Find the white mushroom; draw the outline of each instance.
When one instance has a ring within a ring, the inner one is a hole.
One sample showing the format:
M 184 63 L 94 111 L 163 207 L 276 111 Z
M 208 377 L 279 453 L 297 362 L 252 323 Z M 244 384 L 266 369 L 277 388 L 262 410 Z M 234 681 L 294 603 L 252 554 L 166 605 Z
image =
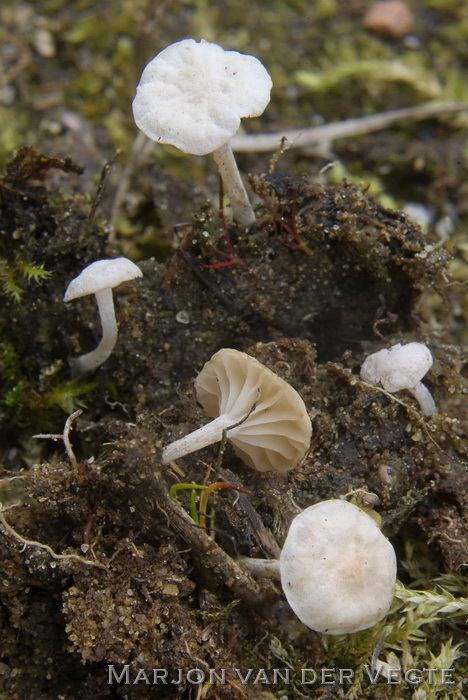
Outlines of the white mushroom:
M 413 342 L 405 345 L 397 344 L 388 349 L 383 349 L 367 357 L 362 366 L 360 374 L 362 380 L 372 384 L 381 384 L 386 391 L 393 393 L 405 389 L 409 390 L 419 403 L 422 413 L 427 416 L 437 412 L 437 408 L 431 394 L 425 385 L 420 382 L 432 365 L 433 359 L 430 351 L 424 344 Z
M 298 465 L 304 457 L 309 447 L 312 429 L 305 405 L 298 393 L 286 382 L 255 359 L 244 353 L 233 349 L 226 348 L 219 351 L 206 363 L 195 381 L 197 398 L 209 416 L 215 418 L 212 422 L 165 447 L 162 456 L 164 464 L 221 440 L 225 429 L 236 453 L 246 464 L 260 471 L 274 470 L 284 472 Z
M 248 227 L 255 221 L 255 216 L 237 168 L 229 140 L 236 134 L 242 117 L 253 117 L 261 115 L 270 99 L 271 79 L 261 62 L 254 57 L 234 51 L 226 51 L 216 44 L 201 40 L 186 39 L 170 45 L 149 62 L 142 74 L 133 103 L 134 119 L 140 130 L 149 138 L 159 143 L 172 144 L 184 152 L 197 155 L 212 153 L 218 167 L 226 193 L 230 199 L 235 219 L 243 226 Z
M 294 519 L 291 525 L 278 562 L 273 560 L 243 559 L 239 562 L 255 575 L 279 577 L 285 595 L 295 614 L 305 625 L 318 632 L 336 635 L 356 632 L 373 626 L 385 617 L 393 600 L 396 577 L 396 559 L 393 547 L 377 526 L 376 521 L 358 507 L 344 500 L 328 500 L 307 508 Z
M 355 632 L 376 625 L 387 613 L 393 599 L 396 576 L 396 559 L 393 547 L 381 532 L 373 519 L 358 507 L 344 500 L 330 500 L 312 506 L 304 510 L 292 523 L 280 556 L 281 582 L 286 597 L 293 610 L 302 622 L 316 631 L 335 635 Z
M 109 357 L 115 345 L 117 338 L 117 330 L 112 289 L 123 282 L 142 276 L 141 270 L 132 262 L 125 258 L 99 260 L 86 267 L 79 276 L 72 280 L 68 286 L 64 296 L 65 302 L 90 294 L 95 294 L 102 326 L 102 338 L 98 346 L 92 351 L 79 357 L 74 361 L 78 372 L 83 373 L 96 369 Z

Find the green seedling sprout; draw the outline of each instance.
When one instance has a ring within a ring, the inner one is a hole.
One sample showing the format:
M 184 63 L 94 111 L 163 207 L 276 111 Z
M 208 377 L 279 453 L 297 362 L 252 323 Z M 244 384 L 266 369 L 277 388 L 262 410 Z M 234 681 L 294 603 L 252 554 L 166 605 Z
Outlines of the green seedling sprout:
M 196 505 L 196 490 L 203 490 L 208 488 L 208 486 L 191 483 L 177 483 L 172 485 L 169 491 L 169 495 L 173 500 L 177 500 L 176 495 L 178 491 L 183 490 L 191 489 L 190 504 L 190 514 L 195 523 L 198 525 L 200 524 L 199 519 L 198 513 Z
M 196 524 L 205 529 L 206 527 L 206 521 L 208 502 L 210 495 L 216 490 L 225 488 L 252 495 L 250 491 L 242 487 L 237 486 L 228 482 L 214 482 L 208 486 L 191 483 L 178 483 L 173 485 L 169 490 L 169 494 L 172 499 L 176 500 L 176 495 L 178 491 L 191 489 L 190 502 L 190 515 Z M 197 506 L 196 497 L 199 490 L 204 492 L 201 494 L 198 511 Z

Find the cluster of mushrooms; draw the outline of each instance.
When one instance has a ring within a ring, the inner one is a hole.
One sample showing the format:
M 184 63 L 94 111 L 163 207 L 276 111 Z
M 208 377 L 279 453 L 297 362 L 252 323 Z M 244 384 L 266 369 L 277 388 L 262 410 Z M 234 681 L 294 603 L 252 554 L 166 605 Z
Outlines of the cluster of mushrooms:
M 153 141 L 173 145 L 190 154 L 213 154 L 236 220 L 244 228 L 254 223 L 255 216 L 234 159 L 230 142 L 240 125 L 240 118 L 261 115 L 269 100 L 272 82 L 264 66 L 254 57 L 223 49 L 214 43 L 187 39 L 168 46 L 148 64 L 143 72 L 133 105 L 136 124 Z M 292 521 L 279 560 L 242 559 L 242 563 L 253 575 L 278 578 L 291 608 L 302 622 L 313 630 L 334 635 L 356 632 L 374 625 L 385 617 L 393 599 L 396 576 L 396 558 L 393 548 L 371 515 L 345 499 L 324 501 L 306 509 Z M 221 440 L 224 433 L 240 459 L 249 466 L 261 472 L 271 470 L 282 473 L 300 465 L 309 450 L 312 431 L 311 421 L 302 398 L 290 385 L 255 359 L 235 349 L 223 348 L 206 363 L 195 381 L 197 399 L 212 420 L 197 430 L 167 445 L 162 452 L 162 462 L 166 464 Z M 125 258 L 95 261 L 68 285 L 64 298 L 66 302 L 93 293 L 96 297 L 102 325 L 102 339 L 96 349 L 73 360 L 76 373 L 92 372 L 109 357 L 117 339 L 117 327 L 113 302 L 113 287 L 141 276 L 140 268 Z M 430 392 L 420 381 L 432 365 L 432 355 L 424 344 L 413 342 L 377 351 L 366 359 L 361 370 L 361 379 L 390 393 L 406 389 L 416 398 L 424 416 L 437 411 Z

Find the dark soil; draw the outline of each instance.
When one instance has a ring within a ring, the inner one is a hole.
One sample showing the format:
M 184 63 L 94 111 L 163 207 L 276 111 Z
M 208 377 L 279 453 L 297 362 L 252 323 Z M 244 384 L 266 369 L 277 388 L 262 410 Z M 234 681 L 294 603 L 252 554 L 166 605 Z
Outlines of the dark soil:
M 149 165 L 133 178 L 121 204 L 130 236 L 110 225 L 116 184 L 104 169 L 97 197 L 88 195 L 112 151 L 109 134 L 90 111 L 91 146 L 82 153 L 71 132 L 45 138 L 11 158 L 0 181 L 0 278 L 3 294 L 0 315 L 0 499 L 5 505 L 0 533 L 0 698 L 10 700 L 121 698 L 343 698 L 349 687 L 241 682 L 232 670 L 342 667 L 360 661 L 366 633 L 340 648 L 296 622 L 277 583 L 253 581 L 236 563 L 238 556 L 275 557 L 298 509 L 361 489 L 377 495 L 385 532 L 403 560 L 412 550 L 419 570 L 460 575 L 467 560 L 467 374 L 464 240 L 457 229 L 446 246 L 396 208 L 387 208 L 350 180 L 320 185 L 316 176 L 301 174 L 304 155 L 289 169 L 290 152 L 275 173 L 250 176 L 258 220 L 248 232 L 241 230 L 206 202 L 206 189 L 218 189 L 198 164 L 188 176 L 175 156 L 166 169 Z M 212 353 L 227 346 L 249 353 L 292 385 L 303 397 L 313 425 L 312 447 L 302 465 L 283 475 L 254 473 L 236 457 L 230 445 L 211 447 L 163 467 L 160 447 L 208 422 L 195 399 L 192 382 Z M 341 149 L 351 174 L 355 165 L 381 172 L 393 197 L 424 192 L 424 203 L 442 213 L 454 205 L 458 223 L 467 217 L 466 163 L 459 156 L 463 138 L 439 127 L 438 138 L 424 142 L 420 134 L 374 135 Z M 101 331 L 93 297 L 63 304 L 65 286 L 91 261 L 126 254 L 138 260 L 144 277 L 115 291 L 120 338 L 109 360 L 91 376 L 73 376 L 73 358 L 97 345 Z M 440 412 L 425 419 L 409 393 L 390 395 L 359 380 L 363 358 L 383 347 L 415 340 L 428 344 L 436 360 L 426 380 Z M 205 485 L 222 480 L 245 490 L 238 494 L 223 488 L 213 492 L 206 531 L 190 519 L 188 491 L 170 499 L 169 488 L 178 482 Z M 432 626 L 428 656 L 451 638 L 461 643 L 463 631 L 453 623 Z M 72 425 L 71 438 L 76 464 L 66 456 L 59 435 L 68 414 L 83 409 Z M 226 682 L 197 684 L 190 669 L 228 669 Z M 385 684 L 364 689 L 366 698 L 413 697 L 409 686 L 392 695 Z M 251 155 L 239 160 L 256 173 L 268 171 L 268 161 Z M 277 105 L 269 127 L 277 131 L 292 112 Z M 297 37 L 304 32 L 292 3 L 284 14 Z M 359 3 L 350 3 L 337 26 L 343 27 L 359 14 Z M 69 54 L 55 64 L 59 81 L 69 75 Z M 157 16 L 176 33 L 166 12 L 172 3 L 162 3 Z M 186 4 L 179 21 L 190 28 L 192 3 Z M 421 587 L 402 564 L 398 577 Z M 54 433 L 56 439 L 32 438 L 37 433 Z M 155 668 L 167 682 L 152 683 Z M 60 5 L 60 20 L 67 26 L 67 10 Z M 124 682 L 109 678 L 109 664 Z M 388 106 L 399 106 L 396 92 Z M 237 9 L 225 3 L 232 19 Z M 261 4 L 254 3 L 253 23 Z

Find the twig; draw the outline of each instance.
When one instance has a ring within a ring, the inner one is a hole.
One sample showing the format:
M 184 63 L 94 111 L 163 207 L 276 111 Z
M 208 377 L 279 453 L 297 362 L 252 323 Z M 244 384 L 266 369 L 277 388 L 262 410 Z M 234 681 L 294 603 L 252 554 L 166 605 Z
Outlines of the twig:
M 131 179 L 135 170 L 139 168 L 148 153 L 153 149 L 154 143 L 148 139 L 142 132 L 138 131 L 129 154 L 126 159 L 126 162 L 119 176 L 119 181 L 112 202 L 110 216 L 110 226 L 109 241 L 115 244 L 115 228 L 122 206 L 122 204 L 128 191 Z
M 118 150 L 111 159 L 105 163 L 101 170 L 100 178 L 95 196 L 89 213 L 84 224 L 84 232 L 89 233 L 95 217 L 98 208 L 102 200 L 107 182 L 112 168 L 120 152 Z
M 279 145 L 283 146 L 285 138 L 288 148 L 300 148 L 309 149 L 319 156 L 329 156 L 330 143 L 337 139 L 353 137 L 385 129 L 401 121 L 419 121 L 448 114 L 454 114 L 464 111 L 468 111 L 468 102 L 430 102 L 423 105 L 395 110 L 358 118 L 348 119 L 343 121 L 310 128 L 286 130 L 281 132 L 268 134 L 238 135 L 231 140 L 232 149 L 237 152 L 261 152 L 276 151 Z
M 10 68 L 3 67 L 0 79 L 0 84 L 2 87 L 12 84 L 20 74 L 31 62 L 31 55 L 26 42 L 20 40 L 4 28 L 0 26 L 0 39 L 3 47 L 11 44 L 16 52 L 15 60 Z
M 248 497 L 239 491 L 238 496 L 238 500 L 242 507 L 250 525 L 253 536 L 262 550 L 268 557 L 279 558 L 281 549 L 269 529 L 264 524 L 253 507 Z M 222 477 L 236 485 L 239 488 L 243 486 L 239 478 L 230 469 L 224 469 L 221 473 Z
M 153 485 L 159 509 L 166 515 L 169 524 L 187 542 L 200 565 L 220 582 L 233 591 L 233 593 L 247 605 L 269 619 L 273 618 L 272 609 L 277 597 L 275 590 L 271 587 L 260 586 L 227 554 L 216 543 L 203 529 L 197 526 L 189 515 L 175 502 L 169 496 L 166 485 L 157 472 L 154 476 Z
M 36 439 L 45 439 L 62 440 L 68 457 L 73 468 L 77 466 L 77 461 L 73 451 L 69 437 L 70 430 L 73 422 L 77 418 L 82 414 L 82 410 L 80 409 L 71 414 L 67 419 L 64 426 L 63 434 L 38 434 L 31 436 Z

